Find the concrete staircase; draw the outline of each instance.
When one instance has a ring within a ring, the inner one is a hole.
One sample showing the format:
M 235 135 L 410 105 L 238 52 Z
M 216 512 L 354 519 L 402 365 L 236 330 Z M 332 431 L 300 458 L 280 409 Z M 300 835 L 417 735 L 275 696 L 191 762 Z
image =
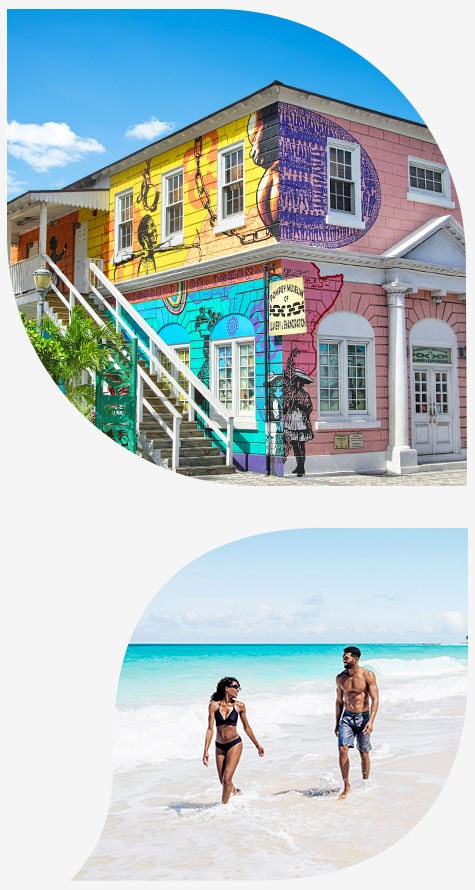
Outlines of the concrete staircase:
M 161 380 L 159 376 L 150 370 L 149 364 L 140 355 L 140 345 L 138 363 L 164 395 L 183 417 L 180 427 L 180 465 L 175 472 L 188 476 L 209 476 L 236 473 L 235 466 L 227 466 L 225 457 L 195 421 L 189 421 L 186 409 L 182 402 L 172 394 L 170 384 Z M 142 419 L 139 424 L 139 435 L 142 442 L 153 452 L 159 451 L 161 457 L 156 462 L 163 466 L 171 467 L 172 444 L 170 438 L 150 413 L 144 410 Z M 69 323 L 69 312 L 62 300 L 51 290 L 46 297 L 47 311 L 66 327 Z M 173 415 L 144 380 L 144 397 L 155 411 L 170 427 L 173 422 Z M 104 322 L 113 321 L 103 306 L 92 294 L 82 294 L 84 299 Z

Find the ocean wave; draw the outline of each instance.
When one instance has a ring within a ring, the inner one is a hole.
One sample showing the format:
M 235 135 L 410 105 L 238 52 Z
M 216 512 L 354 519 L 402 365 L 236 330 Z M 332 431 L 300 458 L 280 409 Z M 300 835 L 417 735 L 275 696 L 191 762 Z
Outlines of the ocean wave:
M 466 673 L 466 666 L 460 661 L 449 656 L 439 656 L 434 658 L 414 659 L 389 659 L 383 658 L 366 660 L 364 666 L 374 671 L 379 678 L 392 679 L 415 678 L 445 675 L 460 675 Z
M 207 722 L 207 702 L 197 700 L 166 703 L 160 702 L 135 708 L 116 710 L 114 757 L 115 768 L 119 770 L 132 769 L 138 766 L 163 763 L 170 760 L 182 760 L 201 759 Z M 467 676 L 464 665 L 451 657 L 443 657 L 407 662 L 397 659 L 374 659 L 371 664 L 377 675 L 381 696 L 380 715 L 398 716 L 392 709 L 402 705 L 406 713 L 413 704 L 433 702 L 466 694 Z M 335 704 L 335 689 L 333 681 L 326 680 L 300 684 L 274 695 L 256 693 L 246 696 L 246 710 L 255 734 L 264 744 L 269 735 L 277 742 L 296 732 L 300 735 L 317 732 L 322 723 L 331 722 Z M 420 711 L 414 713 L 414 720 Z

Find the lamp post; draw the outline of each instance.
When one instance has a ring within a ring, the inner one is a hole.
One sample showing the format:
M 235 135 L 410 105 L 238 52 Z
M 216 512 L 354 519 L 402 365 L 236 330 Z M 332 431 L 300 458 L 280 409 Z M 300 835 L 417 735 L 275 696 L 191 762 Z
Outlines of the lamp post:
M 269 320 L 269 284 L 272 277 L 276 274 L 274 265 L 266 263 L 264 266 L 264 286 L 263 303 L 264 325 L 264 383 L 265 405 L 265 429 L 266 451 L 266 475 L 269 476 L 271 471 L 270 466 L 270 425 L 269 392 L 268 380 L 269 372 L 269 334 L 268 330 Z
M 37 306 L 37 321 L 39 325 L 41 337 L 43 332 L 43 319 L 45 296 L 49 288 L 52 276 L 52 274 L 48 269 L 44 268 L 37 269 L 33 274 L 35 285 L 39 298 Z

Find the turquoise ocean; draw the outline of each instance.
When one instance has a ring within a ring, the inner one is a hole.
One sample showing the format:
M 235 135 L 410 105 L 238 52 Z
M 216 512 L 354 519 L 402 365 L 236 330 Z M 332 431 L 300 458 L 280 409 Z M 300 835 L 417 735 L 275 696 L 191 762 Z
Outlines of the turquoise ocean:
M 355 863 L 386 848 L 414 826 L 435 800 L 449 772 L 462 730 L 467 680 L 467 647 L 463 645 L 425 645 L 361 644 L 361 664 L 375 671 L 380 691 L 380 707 L 372 737 L 372 773 L 369 783 L 362 783 L 357 750 L 351 752 L 351 810 L 337 799 L 341 785 L 334 732 L 335 676 L 341 670 L 343 645 L 272 644 L 266 645 L 203 645 L 130 644 L 126 651 L 118 687 L 113 758 L 114 776 L 111 807 L 103 834 L 78 879 L 253 879 L 306 877 Z M 201 765 L 209 699 L 219 678 L 234 675 L 242 686 L 239 698 L 245 702 L 248 719 L 266 755 L 261 759 L 240 727 L 244 747 L 235 782 L 243 791 L 225 807 L 220 806 L 220 789 L 211 756 L 208 770 Z M 356 844 L 353 829 L 355 818 L 364 820 L 366 831 Z M 226 843 L 232 827 L 234 844 Z

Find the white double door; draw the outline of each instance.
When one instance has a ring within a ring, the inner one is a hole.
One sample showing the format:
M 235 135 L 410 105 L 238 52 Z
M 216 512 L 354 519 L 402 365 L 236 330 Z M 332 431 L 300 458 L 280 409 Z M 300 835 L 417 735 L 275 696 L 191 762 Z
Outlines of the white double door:
M 452 368 L 429 365 L 421 365 L 413 367 L 413 423 L 414 435 L 413 444 L 419 455 L 452 453 L 454 449 L 454 426 L 453 405 Z

